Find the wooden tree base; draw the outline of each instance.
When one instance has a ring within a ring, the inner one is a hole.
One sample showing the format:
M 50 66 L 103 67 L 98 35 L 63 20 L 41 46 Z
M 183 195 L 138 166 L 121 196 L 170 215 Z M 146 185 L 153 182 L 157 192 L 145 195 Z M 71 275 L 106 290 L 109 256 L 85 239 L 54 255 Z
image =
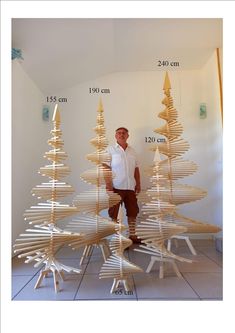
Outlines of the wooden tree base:
M 94 247 L 99 247 L 101 251 L 104 261 L 106 261 L 108 257 L 109 257 L 111 253 L 109 248 L 108 243 L 106 239 L 102 240 L 101 239 L 98 243 L 94 244 L 90 244 L 85 246 L 80 262 L 80 265 L 82 265 L 85 259 L 86 258 L 90 256 Z
M 110 293 L 113 293 L 118 290 L 120 284 L 122 284 L 125 290 L 125 292 L 130 292 L 131 290 L 128 280 L 128 278 L 122 279 L 120 279 L 114 278 L 112 287 L 111 288 Z
M 39 288 L 44 278 L 48 277 L 48 274 L 52 273 L 53 275 L 54 288 L 56 293 L 60 290 L 59 287 L 59 279 L 63 281 L 65 281 L 64 271 L 78 273 L 82 272 L 81 271 L 80 269 L 72 268 L 74 267 L 67 266 L 61 263 L 60 263 L 55 259 L 50 262 L 50 264 L 46 263 L 45 267 L 40 271 L 40 274 L 38 279 L 35 285 L 34 289 L 35 289 Z
M 181 239 L 185 240 L 189 248 L 189 249 L 193 255 L 197 255 L 196 251 L 191 242 L 189 238 L 189 236 L 178 235 L 174 235 L 176 236 L 172 236 L 169 240 L 168 238 L 167 249 L 169 252 L 171 249 L 171 241 L 172 239 L 176 240 Z
M 182 276 L 176 264 L 174 259 L 166 258 L 162 258 L 154 256 L 151 256 L 151 259 L 149 264 L 146 270 L 146 273 L 149 273 L 151 270 L 155 262 L 158 261 L 160 262 L 159 274 L 159 278 L 161 279 L 164 278 L 164 266 L 166 263 L 170 263 L 172 266 L 174 271 L 179 278 L 182 278 Z
M 65 280 L 63 272 L 61 271 L 53 270 L 55 271 L 49 270 L 41 270 L 39 277 L 35 285 L 34 289 L 35 289 L 39 288 L 41 284 L 43 279 L 46 277 L 48 277 L 48 274 L 52 272 L 53 274 L 54 287 L 56 294 L 59 290 L 59 278 L 63 281 Z

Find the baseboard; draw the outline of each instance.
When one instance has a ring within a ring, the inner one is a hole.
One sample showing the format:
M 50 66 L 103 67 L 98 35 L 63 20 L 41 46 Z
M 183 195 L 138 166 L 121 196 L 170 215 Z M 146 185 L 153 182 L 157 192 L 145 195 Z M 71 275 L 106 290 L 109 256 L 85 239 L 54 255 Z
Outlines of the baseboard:
M 191 239 L 200 239 L 198 240 L 203 239 L 214 240 L 215 238 L 215 234 L 209 233 L 197 233 L 199 234 L 194 233 L 190 234 L 191 233 L 183 233 L 185 234 L 181 234 L 187 236 Z
M 223 241 L 222 237 L 217 237 L 216 239 L 215 237 L 215 242 L 216 250 L 222 253 L 223 253 Z

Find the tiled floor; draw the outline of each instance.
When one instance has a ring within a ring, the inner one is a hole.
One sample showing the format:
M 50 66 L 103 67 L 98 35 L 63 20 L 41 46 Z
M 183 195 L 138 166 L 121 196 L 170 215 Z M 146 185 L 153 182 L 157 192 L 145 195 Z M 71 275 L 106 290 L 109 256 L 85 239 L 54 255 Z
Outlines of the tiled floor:
M 66 280 L 60 283 L 60 292 L 54 293 L 53 278 L 51 277 L 46 278 L 38 289 L 34 290 L 34 286 L 37 280 L 40 269 L 34 268 L 32 264 L 25 264 L 22 259 L 13 258 L 12 275 L 12 299 L 15 300 L 83 300 L 195 300 L 222 300 L 222 254 L 215 249 L 214 241 L 210 240 L 193 240 L 192 242 L 197 252 L 197 256 L 192 255 L 189 250 L 184 241 L 178 241 L 178 247 L 171 248 L 173 252 L 185 257 L 195 260 L 192 264 L 179 262 L 177 264 L 183 278 L 177 277 L 173 272 L 170 266 L 166 269 L 164 279 L 159 279 L 158 274 L 158 265 L 156 262 L 150 274 L 145 272 L 150 260 L 150 256 L 146 254 L 134 251 L 134 249 L 137 245 L 131 247 L 125 251 L 126 257 L 132 262 L 138 265 L 143 269 L 143 273 L 139 273 L 133 274 L 131 278 L 132 292 L 126 292 L 120 288 L 115 294 L 110 294 L 110 289 L 112 285 L 112 279 L 99 279 L 98 275 L 103 261 L 99 248 L 94 248 L 92 255 L 85 262 L 82 266 L 82 273 L 78 274 L 66 274 Z M 79 261 L 82 251 L 73 251 L 68 248 L 63 248 L 58 251 L 56 257 L 63 263 L 75 267 L 79 267 Z

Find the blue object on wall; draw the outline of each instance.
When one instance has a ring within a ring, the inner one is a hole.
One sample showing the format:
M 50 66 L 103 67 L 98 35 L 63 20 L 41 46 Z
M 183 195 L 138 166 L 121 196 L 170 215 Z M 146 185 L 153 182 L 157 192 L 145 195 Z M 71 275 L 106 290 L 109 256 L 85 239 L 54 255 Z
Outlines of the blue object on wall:
M 200 106 L 200 117 L 201 119 L 205 119 L 207 116 L 207 108 L 205 103 L 201 103 Z
M 12 60 L 17 59 L 22 59 L 23 61 L 22 53 L 21 49 L 12 48 L 12 52 L 11 56 Z
M 49 119 L 49 106 L 43 106 L 42 115 L 42 117 L 44 121 L 48 121 Z

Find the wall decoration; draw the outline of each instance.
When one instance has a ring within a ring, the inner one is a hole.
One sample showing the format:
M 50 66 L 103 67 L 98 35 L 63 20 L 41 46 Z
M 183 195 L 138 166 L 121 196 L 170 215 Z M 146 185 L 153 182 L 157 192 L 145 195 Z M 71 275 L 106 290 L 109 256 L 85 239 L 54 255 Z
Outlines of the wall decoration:
M 67 244 L 73 240 L 77 240 L 82 238 L 82 234 L 66 231 L 61 229 L 56 225 L 59 221 L 78 212 L 76 207 L 58 202 L 61 198 L 74 192 L 73 188 L 68 184 L 60 180 L 70 173 L 70 169 L 62 162 L 67 158 L 67 154 L 63 150 L 62 132 L 60 128 L 60 113 L 56 104 L 52 121 L 55 127 L 51 130 L 52 138 L 48 140 L 48 144 L 53 148 L 48 152 L 46 152 L 44 157 L 52 163 L 38 169 L 39 173 L 45 177 L 49 177 L 49 181 L 36 186 L 32 191 L 33 196 L 47 201 L 33 206 L 26 210 L 24 215 L 25 219 L 34 228 L 27 229 L 25 234 L 21 234 L 19 239 L 16 240 L 14 253 L 18 253 L 18 258 L 26 258 L 26 263 L 36 261 L 35 267 L 39 267 L 43 265 L 38 279 L 35 288 L 39 287 L 43 279 L 51 273 L 53 274 L 55 292 L 59 292 L 59 278 L 64 281 L 64 276 L 63 271 L 69 272 L 80 273 L 80 269 L 74 268 L 63 264 L 56 259 L 56 253 L 60 247 Z
M 50 111 L 49 106 L 43 106 L 42 113 L 42 119 L 45 121 L 49 121 L 49 117 Z
M 17 59 L 24 60 L 22 56 L 22 51 L 21 49 L 13 48 L 12 47 L 11 58 L 12 60 Z
M 202 119 L 206 119 L 207 117 L 207 107 L 205 103 L 201 103 L 200 106 L 200 118 Z

